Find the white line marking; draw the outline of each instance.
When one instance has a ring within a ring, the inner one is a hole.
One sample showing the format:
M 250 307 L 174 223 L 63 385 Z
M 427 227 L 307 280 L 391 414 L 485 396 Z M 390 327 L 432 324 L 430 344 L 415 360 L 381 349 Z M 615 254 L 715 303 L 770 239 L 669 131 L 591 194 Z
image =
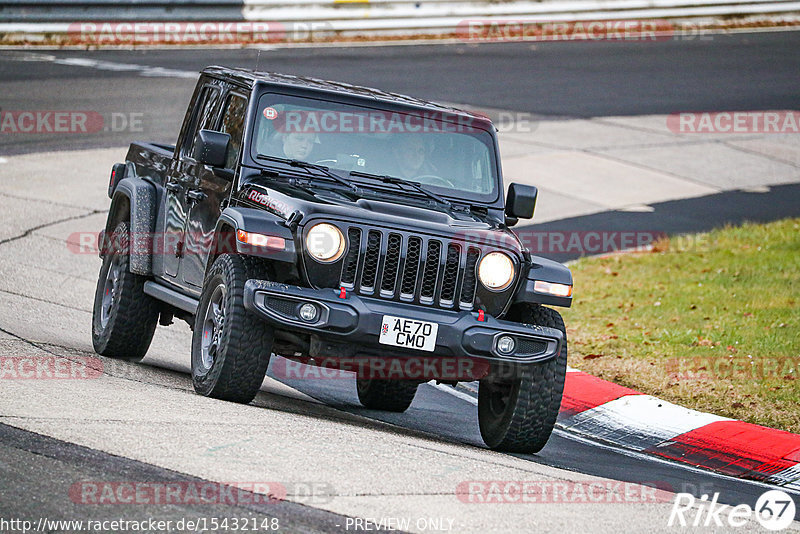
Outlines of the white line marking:
M 710 476 L 724 480 L 739 482 L 768 489 L 775 489 L 775 485 L 752 480 L 739 478 L 714 472 L 703 468 L 693 466 L 688 464 L 680 463 L 644 453 L 638 452 L 599 442 L 587 437 L 575 435 L 566 430 L 559 428 L 555 428 L 554 433 L 566 439 L 618 453 L 622 455 L 636 459 L 645 460 L 683 469 L 697 473 Z M 796 494 L 800 497 L 800 491 Z M 793 488 L 788 491 L 794 492 Z
M 636 394 L 624 396 L 577 414 L 564 421 L 562 426 L 578 434 L 589 435 L 607 442 L 616 443 L 629 449 L 642 450 L 654 447 L 677 436 L 712 423 L 731 419 L 690 409 L 647 395 Z
M 625 207 L 619 208 L 618 211 L 638 213 L 647 213 L 656 211 L 652 206 L 643 204 L 633 205 Z
M 795 464 L 795 465 L 777 473 L 766 479 L 776 485 L 798 491 L 800 491 L 800 464 Z
M 132 64 L 115 62 L 73 57 L 61 58 L 48 54 L 28 53 L 18 59 L 21 61 L 32 61 L 49 62 L 62 65 L 77 67 L 81 67 L 114 72 L 132 72 L 137 73 L 143 77 L 158 77 L 195 79 L 199 77 L 199 72 L 164 68 L 145 65 Z
M 0 157 L 0 164 L 4 164 L 8 162 L 8 159 L 4 157 Z

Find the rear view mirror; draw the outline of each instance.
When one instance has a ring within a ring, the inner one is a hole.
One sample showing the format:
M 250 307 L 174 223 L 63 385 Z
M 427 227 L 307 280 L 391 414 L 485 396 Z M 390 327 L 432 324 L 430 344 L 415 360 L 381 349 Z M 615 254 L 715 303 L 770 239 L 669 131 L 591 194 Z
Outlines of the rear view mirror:
M 518 218 L 531 219 L 533 216 L 538 192 L 537 187 L 515 183 L 510 183 L 508 190 L 505 210 L 508 226 L 516 224 Z
M 225 167 L 227 153 L 231 138 L 229 134 L 210 130 L 200 130 L 197 135 L 194 146 L 194 157 L 201 163 L 214 168 Z

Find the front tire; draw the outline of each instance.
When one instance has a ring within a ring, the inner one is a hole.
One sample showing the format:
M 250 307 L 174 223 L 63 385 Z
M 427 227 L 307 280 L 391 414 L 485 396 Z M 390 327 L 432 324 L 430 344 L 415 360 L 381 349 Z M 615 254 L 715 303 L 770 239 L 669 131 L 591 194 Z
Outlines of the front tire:
M 144 293 L 144 284 L 148 278 L 130 272 L 129 254 L 130 242 L 129 227 L 127 222 L 121 222 L 116 227 L 105 246 L 105 251 L 95 293 L 92 324 L 92 338 L 94 349 L 97 353 L 107 357 L 137 361 L 144 357 L 150 345 L 156 328 L 159 315 L 159 304 L 156 300 Z
M 361 404 L 365 407 L 370 409 L 400 413 L 406 411 L 414 399 L 418 386 L 417 382 L 402 380 L 374 379 L 358 377 L 356 383 L 358 397 Z
M 217 258 L 207 275 L 194 323 L 191 364 L 194 389 L 198 394 L 228 401 L 243 403 L 250 403 L 258 392 L 266 374 L 273 343 L 273 329 L 244 308 L 244 285 L 248 279 L 270 279 L 270 272 L 264 263 L 256 258 L 231 254 L 223 254 Z
M 489 376 L 480 381 L 478 400 L 478 415 L 481 434 L 486 444 L 493 450 L 522 453 L 535 453 L 540 451 L 548 441 L 559 413 L 566 373 L 567 355 L 566 332 L 563 320 L 557 311 L 537 305 L 523 305 L 509 311 L 509 320 L 559 329 L 564 333 L 564 342 L 558 356 L 545 362 L 520 367 L 518 372 L 511 378 Z

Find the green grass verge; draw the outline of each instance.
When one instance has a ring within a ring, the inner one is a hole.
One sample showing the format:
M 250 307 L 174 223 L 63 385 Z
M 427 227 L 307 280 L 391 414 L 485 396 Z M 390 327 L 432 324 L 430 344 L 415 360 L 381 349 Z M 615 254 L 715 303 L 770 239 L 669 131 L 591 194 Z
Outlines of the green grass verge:
M 575 287 L 574 307 L 563 312 L 570 338 L 570 365 L 597 376 L 688 407 L 800 434 L 800 219 L 789 219 L 769 224 L 751 224 L 661 241 L 649 252 L 580 259 L 572 265 Z

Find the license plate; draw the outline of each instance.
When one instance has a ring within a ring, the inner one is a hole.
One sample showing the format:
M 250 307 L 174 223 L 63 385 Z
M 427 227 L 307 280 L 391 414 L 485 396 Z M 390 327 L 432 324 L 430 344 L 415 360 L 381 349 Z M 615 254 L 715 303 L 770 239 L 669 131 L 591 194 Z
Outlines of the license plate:
M 384 314 L 380 333 L 379 342 L 383 344 L 420 350 L 427 351 L 434 351 L 439 325 L 436 323 L 385 315 Z

